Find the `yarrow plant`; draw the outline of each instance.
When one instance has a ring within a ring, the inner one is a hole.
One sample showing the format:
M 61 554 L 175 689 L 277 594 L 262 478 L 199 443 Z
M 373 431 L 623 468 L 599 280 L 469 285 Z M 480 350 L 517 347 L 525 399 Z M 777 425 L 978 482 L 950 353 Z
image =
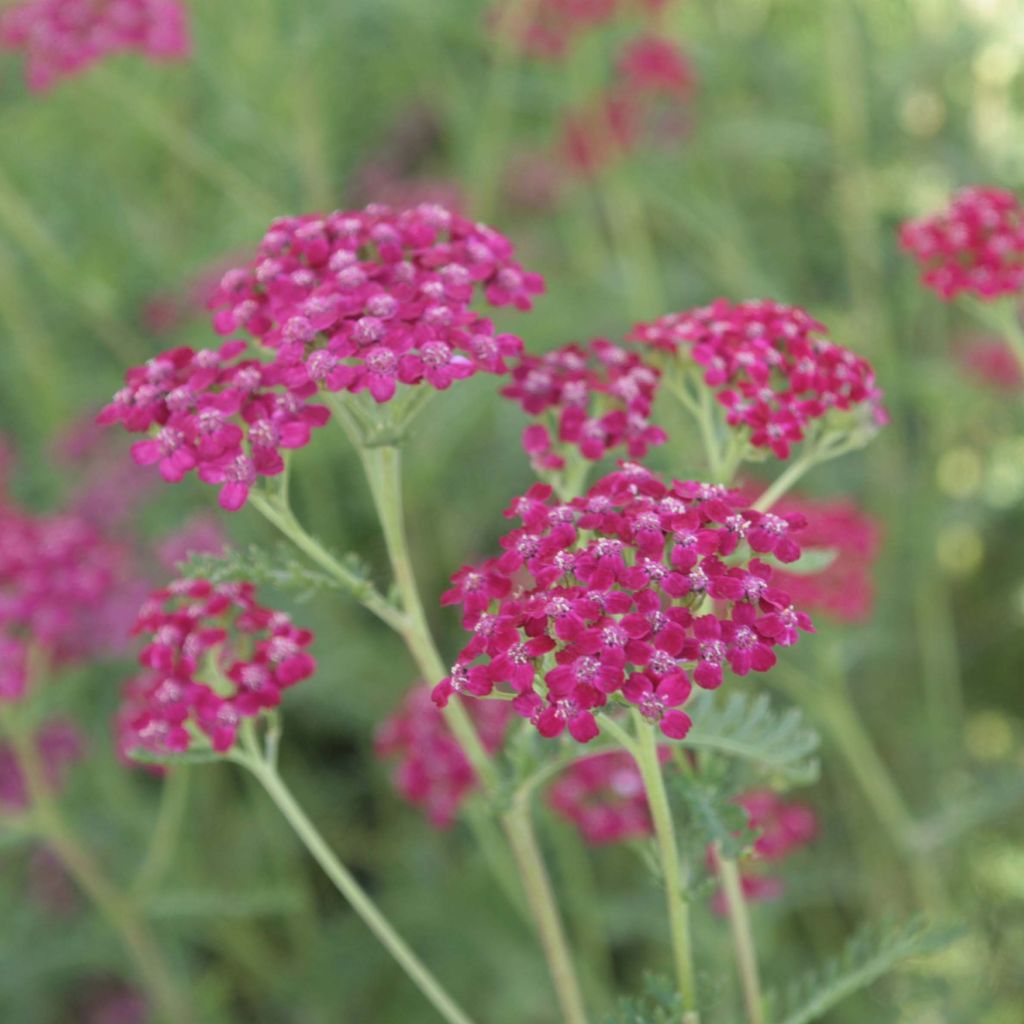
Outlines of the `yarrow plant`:
M 599 735 L 595 712 L 613 702 L 633 704 L 670 739 L 685 738 L 691 719 L 680 709 L 690 695 L 691 681 L 709 690 L 721 685 L 726 664 L 738 675 L 769 669 L 775 662 L 775 646 L 795 644 L 799 632 L 812 630 L 809 616 L 793 607 L 788 595 L 771 585 L 772 568 L 757 556 L 726 563 L 739 549 L 794 562 L 801 552 L 795 537 L 804 519 L 754 511 L 724 487 L 675 481 L 668 485 L 640 465 L 626 464 L 594 485 L 585 496 L 563 503 L 553 501 L 550 487 L 538 484 L 507 511 L 524 524 L 501 539 L 505 554 L 481 567 L 460 569 L 445 600 L 463 603 L 465 624 L 475 635 L 460 654 L 451 675 L 435 688 L 435 698 L 442 707 L 455 692 L 483 698 L 500 686 L 514 695 L 513 707 L 548 738 L 567 730 L 580 743 Z M 705 601 L 718 602 L 717 610 L 705 610 Z M 485 606 L 481 594 L 493 597 Z
M 250 340 L 230 339 L 217 350 L 174 349 L 127 373 L 126 384 L 99 419 L 153 435 L 132 449 L 137 462 L 157 465 L 164 479 L 175 483 L 195 469 L 202 480 L 221 486 L 220 505 L 233 512 L 244 505 L 258 479 L 283 473 L 283 452 L 304 447 L 332 413 L 314 400 L 318 393 L 368 394 L 379 407 L 413 384 L 439 390 L 479 372 L 504 373 L 507 359 L 523 347 L 516 336 L 496 332 L 493 323 L 469 308 L 479 291 L 491 305 L 529 309 L 544 283 L 514 261 L 512 244 L 497 232 L 430 204 L 396 212 L 384 207 L 275 221 L 249 266 L 228 270 L 211 300 L 215 329 L 223 335 L 243 330 Z M 382 429 L 373 408 L 362 410 L 351 402 L 345 408 L 358 429 Z M 394 431 L 398 413 L 385 426 Z
M 374 751 L 379 758 L 397 761 L 393 779 L 396 790 L 408 802 L 423 809 L 430 823 L 437 828 L 448 828 L 454 821 L 464 799 L 479 787 L 479 779 L 464 751 L 445 724 L 444 718 L 432 702 L 429 687 L 419 684 L 408 691 L 399 709 L 381 723 L 376 732 Z M 511 714 L 510 705 L 500 702 L 465 701 L 485 750 L 492 754 L 500 749 L 504 741 Z
M 240 723 L 278 706 L 283 691 L 313 675 L 317 663 L 307 649 L 313 640 L 311 632 L 296 628 L 286 614 L 258 604 L 252 584 L 212 584 L 202 580 L 182 580 L 154 593 L 142 608 L 134 631 L 149 638 L 138 660 L 147 673 L 129 684 L 127 694 L 131 712 L 122 715 L 122 748 L 165 754 L 206 746 L 221 754 L 235 746 Z
M 887 421 L 873 369 L 867 361 L 829 339 L 825 327 L 802 309 L 769 301 L 753 301 L 736 304 L 719 300 L 705 307 L 669 315 L 634 328 L 632 338 L 675 360 L 675 369 L 698 376 L 724 410 L 727 424 L 736 430 L 741 444 L 783 460 L 789 459 L 793 446 L 830 428 L 870 432 Z M 677 394 L 683 394 L 684 383 L 673 381 Z M 685 401 L 700 413 L 692 396 Z
M 650 420 L 661 373 L 644 362 L 640 356 L 604 339 L 596 339 L 585 347 L 572 344 L 541 355 L 524 354 L 511 366 L 511 381 L 500 394 L 517 402 L 525 413 L 537 421 L 525 429 L 522 442 L 538 475 L 559 474 L 581 459 L 594 462 L 617 450 L 632 459 L 643 459 L 651 447 L 665 443 L 668 434 Z
M 25 0 L 0 13 L 0 49 L 24 51 L 26 58 L 26 77 L 29 87 L 36 91 L 48 90 L 61 79 L 75 75 L 109 55 L 123 51 L 137 51 L 154 60 L 177 60 L 187 56 L 190 48 L 186 9 L 180 0 Z
M 1021 302 L 1024 297 L 1024 207 L 1015 193 L 994 187 L 972 186 L 961 190 L 953 196 L 947 209 L 931 216 L 905 222 L 900 229 L 900 244 L 918 263 L 923 284 L 945 301 L 965 299 L 974 317 L 1000 333 L 1009 346 L 1017 363 L 1018 374 L 1024 373 L 1024 327 L 1021 322 Z M 1007 369 L 998 374 L 1007 381 L 1014 379 Z M 996 368 L 994 349 L 989 363 Z

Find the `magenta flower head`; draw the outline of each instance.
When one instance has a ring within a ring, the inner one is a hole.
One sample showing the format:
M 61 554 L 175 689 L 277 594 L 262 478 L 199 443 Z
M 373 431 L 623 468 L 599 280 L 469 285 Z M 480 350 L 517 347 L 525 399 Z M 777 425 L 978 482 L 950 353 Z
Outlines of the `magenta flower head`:
M 469 308 L 480 295 L 491 305 L 529 309 L 544 282 L 514 261 L 512 243 L 487 226 L 471 222 L 435 205 L 423 205 L 402 211 L 372 205 L 361 211 L 276 220 L 249 265 L 227 271 L 210 301 L 218 333 L 246 332 L 250 340 L 231 339 L 215 350 L 173 349 L 127 372 L 125 386 L 99 416 L 100 423 L 121 423 L 130 431 L 150 435 L 132 448 L 136 462 L 157 466 L 164 479 L 175 483 L 194 471 L 203 481 L 220 486 L 220 506 L 233 511 L 243 507 L 258 480 L 283 473 L 285 453 L 308 445 L 312 432 L 330 419 L 328 408 L 313 401 L 319 391 L 346 392 L 346 402 L 369 397 L 365 419 L 373 420 L 380 407 L 416 384 L 439 390 L 478 372 L 505 373 L 506 359 L 522 351 L 521 339 L 495 331 L 493 322 Z
M 574 824 L 585 841 L 592 845 L 604 845 L 647 837 L 654 833 L 641 774 L 631 755 L 620 751 L 612 751 L 582 758 L 568 767 L 548 789 L 548 802 L 555 813 Z M 659 756 L 663 762 L 671 756 L 668 747 L 659 747 Z
M 654 34 L 647 34 L 629 41 L 622 50 L 618 63 L 618 71 L 627 92 L 636 95 L 649 94 L 662 95 L 678 99 L 686 99 L 693 92 L 696 82 L 694 71 L 688 58 L 673 41 Z
M 76 515 L 35 517 L 9 506 L 0 509 L 0 702 L 20 699 L 28 686 L 30 656 L 33 651 L 40 659 L 43 670 L 62 667 L 102 653 L 109 641 L 110 610 L 126 580 L 127 550 L 104 537 L 96 527 Z
M 76 74 L 108 55 L 124 51 L 137 51 L 154 60 L 172 60 L 187 57 L 190 46 L 185 6 L 178 0 L 25 0 L 0 13 L 0 49 L 21 50 L 27 57 L 26 80 L 33 91 L 45 91 L 61 79 Z
M 448 677 L 435 687 L 434 700 L 442 706 L 456 693 L 485 698 L 497 688 L 514 696 L 513 707 L 548 738 L 566 731 L 581 743 L 599 734 L 595 711 L 610 705 L 635 705 L 668 739 L 683 739 L 691 723 L 683 709 L 694 683 L 709 689 L 721 685 L 724 665 L 739 675 L 770 669 L 777 659 L 773 648 L 796 642 L 798 630 L 811 630 L 810 618 L 793 607 L 788 595 L 772 586 L 772 568 L 756 554 L 791 562 L 800 555 L 796 535 L 803 520 L 746 510 L 739 496 L 719 486 L 677 481 L 667 484 L 642 466 L 625 464 L 596 483 L 585 496 L 564 503 L 553 500 L 550 486 L 537 484 L 506 512 L 524 524 L 502 537 L 503 555 L 474 570 L 460 570 L 444 600 L 463 604 L 465 626 L 474 632 Z
M 422 808 L 434 828 L 445 829 L 452 824 L 464 800 L 478 785 L 476 774 L 458 743 L 449 731 L 441 713 L 432 701 L 429 687 L 419 683 L 408 692 L 399 709 L 381 724 L 375 736 L 375 754 L 382 759 L 397 759 L 393 782 L 398 793 L 412 805 Z M 485 750 L 492 755 L 502 746 L 512 709 L 507 702 L 465 701 Z
M 976 383 L 986 388 L 1005 393 L 1016 393 L 1024 389 L 1024 371 L 1012 347 L 1003 339 L 996 337 L 981 337 L 968 340 L 957 352 L 959 362 Z
M 594 462 L 615 451 L 634 459 L 644 458 L 650 447 L 666 442 L 666 432 L 651 423 L 651 412 L 661 373 L 643 361 L 642 357 L 600 338 L 585 347 L 572 344 L 541 355 L 523 354 L 512 368 L 510 383 L 502 389 L 502 395 L 515 401 L 536 421 L 526 428 L 522 443 L 538 473 L 562 470 L 575 454 Z
M 947 209 L 929 217 L 905 222 L 900 231 L 900 243 L 918 262 L 923 283 L 946 301 L 965 293 L 982 300 L 991 300 L 1020 292 L 1024 284 L 1024 208 L 1014 193 L 994 188 L 970 187 L 956 193 Z
M 494 306 L 528 310 L 544 286 L 541 276 L 527 272 L 515 261 L 513 245 L 497 232 L 436 205 L 425 204 L 400 211 L 376 204 L 359 211 L 276 220 L 266 235 L 254 260 L 246 267 L 227 272 L 212 302 L 215 329 L 224 334 L 242 330 L 274 353 L 284 384 L 306 397 L 322 386 L 330 391 L 367 392 L 377 404 L 390 401 L 400 386 L 423 384 L 441 390 L 479 371 L 504 373 L 506 357 L 520 353 L 522 342 L 514 336 L 496 333 L 493 323 L 469 307 L 478 295 Z
M 828 339 L 826 328 L 802 309 L 768 301 L 748 301 L 735 305 L 721 298 L 708 306 L 666 316 L 634 328 L 632 338 L 674 358 L 675 367 L 698 378 L 699 386 L 710 388 L 725 411 L 727 425 L 740 432 L 753 453 L 772 454 L 781 459 L 789 458 L 793 444 L 829 433 L 870 432 L 887 421 L 873 369 L 866 360 Z
M 311 632 L 296 628 L 287 614 L 259 605 L 252 583 L 213 584 L 204 580 L 181 580 L 153 593 L 140 612 L 135 631 L 148 640 L 138 660 L 145 671 L 126 685 L 124 705 L 118 719 L 120 749 L 124 752 L 141 751 L 162 756 L 205 747 L 221 754 L 233 747 L 241 721 L 278 706 L 283 690 L 313 675 L 316 665 L 308 649 L 313 639 Z

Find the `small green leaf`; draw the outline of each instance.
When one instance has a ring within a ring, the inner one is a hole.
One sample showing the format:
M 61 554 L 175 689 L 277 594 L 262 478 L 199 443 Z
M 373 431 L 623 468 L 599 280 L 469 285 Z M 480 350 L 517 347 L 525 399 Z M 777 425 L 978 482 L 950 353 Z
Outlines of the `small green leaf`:
M 804 785 L 813 782 L 818 776 L 818 760 L 812 756 L 819 746 L 820 738 L 817 732 L 807 724 L 800 710 L 792 708 L 780 712 L 773 710 L 769 697 L 763 694 L 753 697 L 735 693 L 723 704 L 717 704 L 712 694 L 702 692 L 691 698 L 686 709 L 694 723 L 684 742 L 687 747 L 709 750 L 762 765 L 791 785 Z

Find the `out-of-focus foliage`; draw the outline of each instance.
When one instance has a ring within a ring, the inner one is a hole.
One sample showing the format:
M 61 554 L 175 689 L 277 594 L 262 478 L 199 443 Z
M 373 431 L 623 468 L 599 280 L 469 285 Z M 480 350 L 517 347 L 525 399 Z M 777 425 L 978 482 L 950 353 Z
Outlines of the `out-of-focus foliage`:
M 253 0 L 244 4 L 191 2 L 195 53 L 190 63 L 160 66 L 121 56 L 38 97 L 22 86 L 18 58 L 0 53 L 0 429 L 19 453 L 18 497 L 35 509 L 53 508 L 77 485 L 79 473 L 52 454 L 119 386 L 124 370 L 172 344 L 211 344 L 206 315 L 190 311 L 158 336 L 159 302 L 178 301 L 206 271 L 249 251 L 275 215 L 358 205 L 427 182 L 441 182 L 517 243 L 524 263 L 545 273 L 549 289 L 533 313 L 501 315 L 536 351 L 597 335 L 620 339 L 634 321 L 717 298 L 769 297 L 804 306 L 876 366 L 894 420 L 869 449 L 816 472 L 809 491 L 856 498 L 884 527 L 872 619 L 855 627 L 818 621 L 819 633 L 719 713 L 723 727 L 761 704 L 755 688 L 778 682 L 778 701 L 799 700 L 823 732 L 821 778 L 802 794 L 818 808 L 823 830 L 778 901 L 752 909 L 765 980 L 776 989 L 841 950 L 863 919 L 926 910 L 965 923 L 965 937 L 826 1012 L 830 1023 L 1017 1024 L 1024 1001 L 1024 866 L 1020 776 L 1024 769 L 1020 668 L 1024 660 L 1024 401 L 987 389 L 964 373 L 959 353 L 976 326 L 923 291 L 894 239 L 900 220 L 937 208 L 957 185 L 981 181 L 1024 190 L 1024 11 L 1017 0 L 679 0 L 668 5 L 663 29 L 690 53 L 700 82 L 680 130 L 664 131 L 595 180 L 568 178 L 550 202 L 528 176 L 531 161 L 552 151 L 564 110 L 598 90 L 623 26 L 587 39 L 561 64 L 511 58 L 496 50 L 479 0 Z M 553 1022 L 552 995 L 530 928 L 493 880 L 463 825 L 437 833 L 396 797 L 372 752 L 373 732 L 415 679 L 411 662 L 384 628 L 305 566 L 265 557 L 276 538 L 254 515 L 220 517 L 241 554 L 224 568 L 258 574 L 318 631 L 319 675 L 288 696 L 283 768 L 324 833 L 457 998 L 493 1024 Z M 175 966 L 189 973 L 203 1024 L 315 1024 L 425 1020 L 424 1004 L 308 860 L 257 788 L 226 765 L 189 768 L 183 827 L 144 901 Z M 518 440 L 524 419 L 480 376 L 434 401 L 417 422 L 406 462 L 410 536 L 428 612 L 449 657 L 461 643 L 457 616 L 436 606 L 451 571 L 493 551 L 507 501 L 533 480 Z M 39 851 L 0 824 L 0 1020 L 28 1024 L 85 1022 L 129 973 L 115 938 Z M 567 826 L 544 813 L 543 830 L 597 1020 L 667 960 L 662 905 L 633 849 L 610 847 L 581 854 Z M 50 700 L 82 724 L 89 746 L 64 799 L 74 822 L 114 876 L 130 880 L 145 858 L 163 782 L 117 763 L 111 723 L 127 662 L 66 678 Z M 383 575 L 387 560 L 357 459 L 328 432 L 293 463 L 295 506 L 311 532 Z M 828 730 L 848 691 L 918 827 L 886 830 Z M 722 1019 L 739 1019 L 725 922 L 703 905 L 694 910 L 701 979 Z M 736 734 L 772 773 L 788 775 L 814 752 L 794 717 Z M 163 487 L 132 528 L 152 539 L 214 501 L 205 486 Z M 652 454 L 652 465 L 689 476 L 700 471 L 699 439 L 666 408 L 672 443 Z M 925 952 L 905 935 L 888 952 Z

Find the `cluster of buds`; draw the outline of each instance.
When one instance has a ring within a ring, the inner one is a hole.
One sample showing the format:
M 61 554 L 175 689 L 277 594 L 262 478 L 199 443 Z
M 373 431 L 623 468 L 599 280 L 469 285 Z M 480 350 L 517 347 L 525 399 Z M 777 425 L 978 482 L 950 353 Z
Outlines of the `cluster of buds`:
M 514 261 L 512 243 L 487 226 L 468 221 L 436 205 L 424 205 L 398 212 L 375 204 L 362 211 L 276 220 L 249 265 L 226 272 L 210 300 L 216 330 L 223 335 L 243 330 L 252 340 L 229 340 L 217 350 L 173 349 L 126 373 L 126 385 L 100 415 L 101 423 L 122 423 L 128 430 L 152 435 L 132 449 L 136 462 L 158 465 L 163 478 L 173 483 L 195 469 L 202 480 L 221 486 L 220 503 L 230 511 L 242 507 L 258 477 L 272 476 L 284 470 L 282 451 L 306 446 L 313 430 L 329 420 L 328 409 L 311 401 L 321 391 L 367 393 L 379 404 L 394 398 L 399 385 L 425 384 L 440 390 L 479 371 L 505 373 L 505 359 L 522 351 L 520 338 L 496 332 L 493 323 L 469 307 L 479 291 L 491 305 L 528 309 L 544 282 Z M 257 359 L 250 354 L 253 343 L 261 350 Z
M 666 316 L 634 328 L 632 338 L 674 357 L 683 367 L 694 366 L 725 409 L 729 426 L 745 430 L 748 444 L 788 459 L 792 446 L 823 425 L 843 417 L 843 425 L 871 427 L 887 421 L 873 369 L 867 360 L 828 339 L 826 328 L 802 309 L 768 301 L 751 301 L 735 304 L 720 299 L 708 306 Z
M 313 404 L 284 384 L 281 367 L 244 356 L 247 343 L 238 340 L 225 343 L 217 350 L 173 349 L 126 373 L 126 383 L 98 418 L 102 424 L 122 423 L 130 432 L 149 432 L 152 436 L 133 445 L 132 456 L 139 465 L 157 465 L 163 480 L 177 483 L 194 469 L 204 482 L 220 485 L 220 506 L 233 511 L 243 506 L 258 477 L 279 475 L 284 469 L 282 451 L 300 448 L 308 443 L 313 429 L 324 425 L 330 416 L 326 407 Z
M 569 345 L 541 355 L 524 354 L 511 370 L 511 383 L 501 390 L 502 395 L 518 402 L 526 414 L 541 421 L 526 427 L 522 442 L 537 472 L 562 470 L 566 465 L 567 449 L 574 449 L 586 460 L 597 461 L 616 449 L 634 459 L 644 458 L 649 448 L 667 441 L 666 432 L 651 423 L 651 411 L 661 374 L 637 355 L 600 338 L 587 346 Z
M 982 300 L 991 300 L 1019 293 L 1024 287 L 1024 209 L 1014 193 L 994 188 L 972 187 L 960 190 L 952 199 L 949 208 L 930 217 L 909 221 L 901 227 L 900 243 L 919 263 L 923 283 L 946 301 L 965 293 Z
M 137 51 L 155 60 L 171 60 L 186 57 L 190 47 L 185 8 L 178 0 L 26 0 L 0 12 L 0 49 L 22 50 L 27 56 L 26 77 L 29 87 L 37 92 L 47 90 L 61 79 L 76 74 L 110 54 L 125 51 Z
M 423 808 L 432 826 L 445 829 L 451 825 L 464 799 L 477 785 L 477 777 L 463 750 L 447 728 L 442 714 L 431 700 L 429 687 L 420 684 L 409 690 L 399 709 L 382 723 L 375 734 L 375 753 L 381 759 L 398 759 L 392 780 L 398 792 L 410 804 Z M 466 706 L 484 749 L 493 754 L 502 746 L 512 709 L 506 702 L 465 701 Z
M 450 676 L 436 686 L 433 697 L 442 706 L 455 693 L 486 697 L 499 685 L 514 693 L 513 707 L 548 738 L 567 730 L 578 742 L 586 742 L 600 733 L 594 712 L 617 700 L 633 704 L 670 739 L 684 738 L 691 722 L 683 710 L 693 683 L 709 689 L 721 685 L 725 664 L 739 676 L 773 667 L 776 646 L 796 643 L 799 629 L 811 630 L 810 619 L 771 583 L 772 568 L 760 558 L 743 556 L 742 550 L 794 562 L 801 552 L 794 537 L 804 520 L 744 508 L 740 496 L 720 486 L 674 481 L 668 486 L 642 466 L 627 464 L 602 479 L 584 496 L 561 504 L 552 500 L 549 486 L 536 485 L 506 512 L 524 523 L 501 539 L 504 554 L 482 566 L 461 569 L 442 601 L 463 606 L 463 624 L 475 634 L 459 656 Z
M 260 606 L 250 583 L 213 584 L 204 580 L 182 580 L 154 593 L 140 611 L 135 631 L 149 638 L 138 660 L 146 671 L 127 683 L 119 719 L 119 747 L 125 755 L 140 750 L 159 755 L 182 752 L 204 742 L 215 751 L 223 753 L 234 745 L 241 722 L 278 706 L 283 690 L 313 675 L 316 663 L 307 650 L 313 639 L 311 632 L 296 628 L 287 614 Z

